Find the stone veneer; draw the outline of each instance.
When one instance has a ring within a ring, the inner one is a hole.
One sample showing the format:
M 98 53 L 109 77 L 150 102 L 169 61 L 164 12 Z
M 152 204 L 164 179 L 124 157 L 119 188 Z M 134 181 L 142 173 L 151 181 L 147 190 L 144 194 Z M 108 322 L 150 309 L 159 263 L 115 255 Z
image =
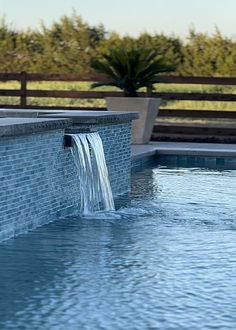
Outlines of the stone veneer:
M 65 216 L 79 214 L 80 202 L 79 180 L 74 162 L 69 148 L 64 146 L 64 139 L 65 129 L 69 131 L 68 127 L 76 131 L 82 127 L 77 123 L 71 124 L 71 119 L 39 119 L 5 118 L 0 120 L 0 129 L 5 132 L 0 139 L 0 240 L 4 240 Z M 90 128 L 95 129 L 99 132 L 102 139 L 113 193 L 115 196 L 127 192 L 129 188 L 130 176 L 130 155 L 131 123 L 132 117 L 126 117 L 119 121 L 117 116 L 114 122 L 108 120 L 96 122 L 82 125 L 85 129 Z

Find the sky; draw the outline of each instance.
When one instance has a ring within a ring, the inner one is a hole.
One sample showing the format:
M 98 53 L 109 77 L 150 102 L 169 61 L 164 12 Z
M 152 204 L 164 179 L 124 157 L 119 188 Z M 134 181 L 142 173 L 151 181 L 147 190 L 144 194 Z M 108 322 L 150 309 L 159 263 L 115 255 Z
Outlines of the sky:
M 28 0 L 0 0 L 0 17 L 5 16 L 6 22 L 15 28 L 39 28 L 42 20 L 48 27 L 53 21 L 57 21 L 64 15 L 71 16 L 73 9 L 86 22 L 90 25 L 94 26 L 102 23 L 108 32 L 115 31 L 122 35 L 128 34 L 132 36 L 138 36 L 141 32 L 171 34 L 182 37 L 186 36 L 190 28 L 194 27 L 197 32 L 205 32 L 209 34 L 213 33 L 217 27 L 223 35 L 236 38 L 236 0 L 119 0 L 115 1 L 109 0 Z

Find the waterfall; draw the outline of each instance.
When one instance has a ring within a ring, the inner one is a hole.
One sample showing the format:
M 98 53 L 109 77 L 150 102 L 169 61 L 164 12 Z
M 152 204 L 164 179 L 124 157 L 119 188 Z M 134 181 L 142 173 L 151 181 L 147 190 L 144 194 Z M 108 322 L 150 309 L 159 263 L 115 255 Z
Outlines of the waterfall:
M 81 214 L 88 215 L 102 210 L 107 211 L 114 210 L 114 202 L 110 185 L 102 141 L 98 133 L 96 132 L 92 133 L 69 134 L 72 138 L 72 147 L 71 149 L 77 169 L 79 175 L 81 195 Z

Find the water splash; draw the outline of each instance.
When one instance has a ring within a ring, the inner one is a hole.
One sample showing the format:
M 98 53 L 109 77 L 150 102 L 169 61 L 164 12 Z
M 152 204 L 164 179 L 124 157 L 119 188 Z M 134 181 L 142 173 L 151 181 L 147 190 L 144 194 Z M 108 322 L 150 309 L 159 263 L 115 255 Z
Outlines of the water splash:
M 81 200 L 81 215 L 90 215 L 98 211 L 104 210 L 105 211 L 110 211 L 114 210 L 114 203 L 105 158 L 102 141 L 98 133 L 94 132 L 95 133 L 89 133 L 71 134 L 72 140 L 73 141 L 71 150 L 75 161 L 80 180 Z

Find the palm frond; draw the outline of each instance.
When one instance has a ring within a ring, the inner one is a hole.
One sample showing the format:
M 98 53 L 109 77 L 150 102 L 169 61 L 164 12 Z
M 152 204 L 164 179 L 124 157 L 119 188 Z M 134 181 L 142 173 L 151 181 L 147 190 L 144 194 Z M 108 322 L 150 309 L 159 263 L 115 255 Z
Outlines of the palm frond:
M 91 64 L 92 68 L 98 72 L 106 75 L 111 79 L 107 82 L 99 82 L 92 85 L 93 88 L 106 85 L 115 86 L 123 90 L 125 95 L 130 96 L 137 96 L 137 90 L 142 87 L 152 87 L 154 83 L 158 82 L 156 76 L 159 73 L 174 71 L 175 68 L 165 63 L 164 59 L 154 51 L 149 49 L 135 48 L 127 49 L 121 46 L 116 48 L 110 48 L 107 54 L 104 54 L 101 60 L 93 60 Z

